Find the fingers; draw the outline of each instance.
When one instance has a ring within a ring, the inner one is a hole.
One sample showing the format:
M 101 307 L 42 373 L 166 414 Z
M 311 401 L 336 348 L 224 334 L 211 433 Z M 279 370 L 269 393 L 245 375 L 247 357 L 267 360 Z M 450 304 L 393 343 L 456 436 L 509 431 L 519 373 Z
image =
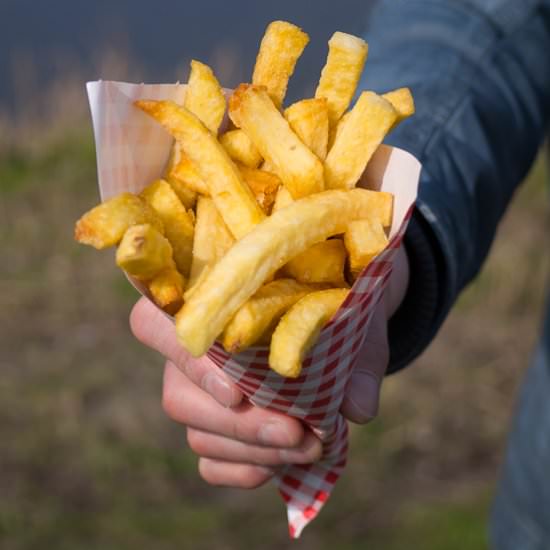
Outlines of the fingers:
M 387 338 L 387 321 L 384 304 L 381 302 L 377 307 L 373 315 L 366 340 L 362 350 L 362 354 L 352 373 L 341 408 L 342 414 L 352 422 L 363 424 L 368 422 L 376 417 L 378 411 L 380 387 L 389 362 L 389 348 Z
M 322 452 L 322 446 L 319 439 L 311 432 L 307 431 L 302 441 L 297 447 L 289 449 L 280 449 L 247 444 L 221 436 L 188 427 L 187 434 L 188 444 L 195 453 L 202 457 L 216 459 L 226 462 L 241 463 L 270 466 L 288 464 L 307 464 L 315 462 L 320 459 Z
M 199 461 L 199 473 L 204 480 L 212 485 L 233 487 L 247 489 L 251 489 L 256 488 L 268 481 L 274 474 L 273 470 L 261 466 L 257 466 L 246 464 L 239 464 L 229 463 L 207 458 L 201 458 Z
M 291 448 L 299 446 L 304 437 L 304 430 L 302 425 L 298 420 L 276 412 L 256 407 L 248 403 L 244 402 L 233 408 L 225 408 L 205 394 L 205 392 L 188 380 L 171 362 L 167 362 L 165 370 L 163 392 L 163 407 L 169 417 L 176 421 L 198 430 L 209 432 L 239 441 L 260 446 Z
M 174 364 L 195 384 L 207 392 L 221 404 L 227 407 L 235 406 L 242 401 L 242 394 L 229 378 L 206 356 L 198 359 L 191 356 L 178 342 L 173 324 L 162 311 L 157 308 L 147 298 L 141 298 L 134 307 L 130 315 L 130 327 L 135 337 L 145 345 L 154 349 L 170 360 Z

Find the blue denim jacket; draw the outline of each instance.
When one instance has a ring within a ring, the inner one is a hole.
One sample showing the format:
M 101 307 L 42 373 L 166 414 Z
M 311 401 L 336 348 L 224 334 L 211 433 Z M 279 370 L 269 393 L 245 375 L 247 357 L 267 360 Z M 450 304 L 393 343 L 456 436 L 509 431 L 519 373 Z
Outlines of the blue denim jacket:
M 461 290 L 478 272 L 486 256 L 499 221 L 516 188 L 529 170 L 543 140 L 550 116 L 550 0 L 380 0 L 369 19 L 366 39 L 371 44 L 362 87 L 382 92 L 405 85 L 412 89 L 417 109 L 415 116 L 405 122 L 389 137 L 388 142 L 412 152 L 423 164 L 417 212 L 406 242 L 412 265 L 411 292 L 390 329 L 392 348 L 391 371 L 408 364 L 431 341 Z M 550 351 L 550 336 L 546 332 L 544 344 Z

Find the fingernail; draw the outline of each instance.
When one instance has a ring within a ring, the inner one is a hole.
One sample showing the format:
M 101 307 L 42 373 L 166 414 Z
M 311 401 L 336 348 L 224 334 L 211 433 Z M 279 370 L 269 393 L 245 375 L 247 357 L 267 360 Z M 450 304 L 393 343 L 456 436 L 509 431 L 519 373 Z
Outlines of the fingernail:
M 377 379 L 368 373 L 362 374 L 357 373 L 353 379 L 353 386 L 350 390 L 348 397 L 350 412 L 350 418 L 356 422 L 365 423 L 375 418 L 377 414 L 378 410 L 379 387 L 380 385 Z
M 306 447 L 299 450 L 291 449 L 283 449 L 279 451 L 279 454 L 281 461 L 287 464 L 306 464 L 316 462 L 321 457 L 322 449 L 319 442 L 310 442 L 312 443 Z M 310 451 L 312 446 L 315 446 L 315 452 Z
M 234 395 L 233 389 L 230 386 L 223 378 L 212 372 L 210 372 L 204 376 L 201 384 L 203 389 L 213 397 L 222 405 L 229 408 L 233 403 Z
M 256 469 L 261 473 L 267 476 L 271 477 L 275 474 L 275 470 L 274 469 L 263 466 L 255 466 Z
M 273 421 L 269 421 L 261 426 L 258 432 L 258 438 L 261 443 L 267 446 L 288 446 L 292 443 L 289 432 L 282 422 L 274 420 Z

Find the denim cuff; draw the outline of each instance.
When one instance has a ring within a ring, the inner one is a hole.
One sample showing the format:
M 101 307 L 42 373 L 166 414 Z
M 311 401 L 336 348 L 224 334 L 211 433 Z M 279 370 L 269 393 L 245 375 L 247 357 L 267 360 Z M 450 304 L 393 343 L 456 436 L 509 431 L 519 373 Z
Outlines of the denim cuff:
M 445 305 L 445 297 L 442 291 L 445 286 L 445 262 L 439 251 L 440 247 L 428 223 L 419 211 L 415 209 L 403 241 L 407 253 L 410 269 L 408 288 L 402 304 L 388 322 L 388 335 L 390 351 L 390 358 L 387 375 L 398 371 L 410 363 L 423 352 L 430 342 L 440 326 L 441 312 Z

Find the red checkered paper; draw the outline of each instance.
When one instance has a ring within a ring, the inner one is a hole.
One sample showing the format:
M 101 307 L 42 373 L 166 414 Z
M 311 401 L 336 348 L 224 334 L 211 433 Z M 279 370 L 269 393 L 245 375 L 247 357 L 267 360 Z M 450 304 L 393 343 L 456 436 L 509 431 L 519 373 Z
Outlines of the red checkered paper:
M 230 355 L 216 342 L 207 355 L 229 375 L 251 402 L 258 406 L 277 410 L 301 420 L 323 440 L 323 456 L 319 462 L 309 465 L 288 465 L 279 469 L 274 480 L 286 504 L 290 536 L 297 539 L 305 526 L 315 517 L 328 499 L 335 484 L 345 467 L 348 444 L 347 422 L 339 412 L 347 383 L 356 364 L 361 361 L 361 353 L 372 316 L 391 274 L 394 257 L 403 237 L 417 194 L 420 165 L 414 157 L 399 149 L 381 146 L 370 162 L 359 186 L 394 193 L 394 215 L 388 248 L 373 261 L 357 279 L 344 303 L 329 324 L 321 331 L 318 341 L 305 358 L 301 375 L 296 380 L 282 377 L 268 368 L 269 347 L 255 347 L 237 355 Z M 182 103 L 186 86 L 178 84 L 150 85 L 101 81 L 87 83 L 96 144 L 100 193 L 103 201 L 124 191 L 137 193 L 163 173 L 173 140 L 163 128 L 133 105 L 136 99 L 169 99 Z

